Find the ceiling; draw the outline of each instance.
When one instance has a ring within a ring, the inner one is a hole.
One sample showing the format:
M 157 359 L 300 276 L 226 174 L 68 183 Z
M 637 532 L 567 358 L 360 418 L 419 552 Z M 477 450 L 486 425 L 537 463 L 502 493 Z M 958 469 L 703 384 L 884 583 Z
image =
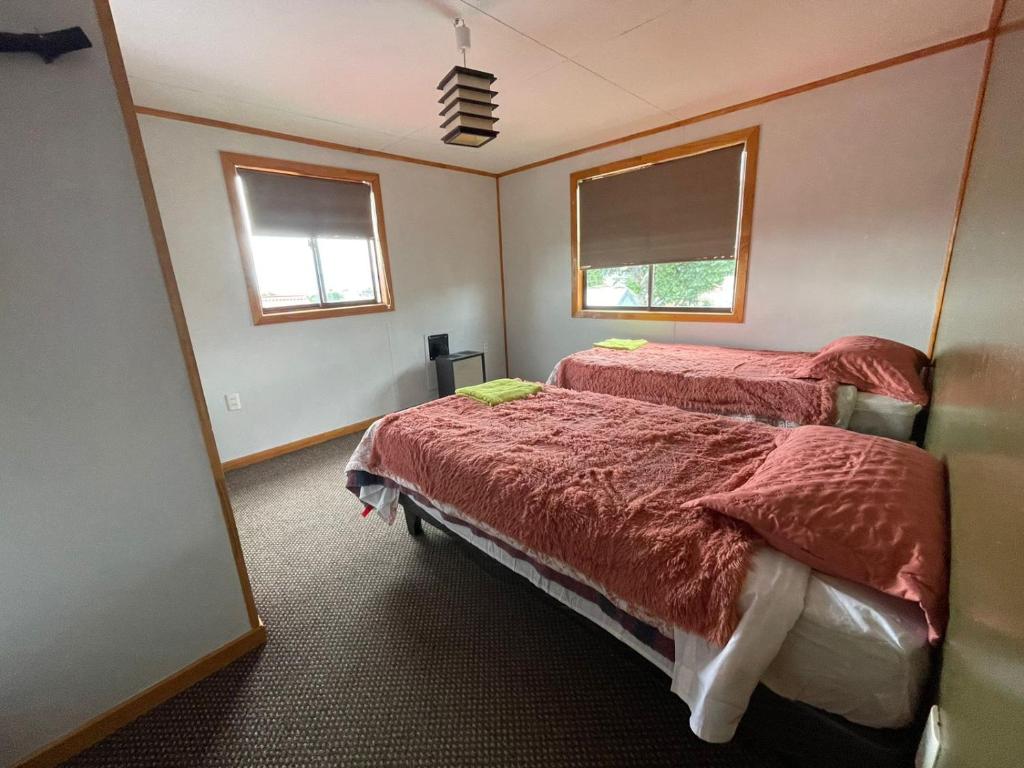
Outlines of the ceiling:
M 111 0 L 115 20 L 136 104 L 495 172 L 753 98 L 986 29 L 992 0 L 557 0 L 158 0 Z M 473 33 L 467 65 L 495 73 L 500 137 L 480 149 L 442 145 L 436 84 L 457 61 L 451 20 L 462 16 Z

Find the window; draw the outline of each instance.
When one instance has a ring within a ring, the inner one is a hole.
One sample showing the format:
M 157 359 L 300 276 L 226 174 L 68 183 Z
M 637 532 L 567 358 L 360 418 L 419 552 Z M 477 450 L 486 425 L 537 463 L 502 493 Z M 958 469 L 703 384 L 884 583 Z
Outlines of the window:
M 742 322 L 744 305 L 758 137 L 758 127 L 745 130 L 571 174 L 572 314 L 576 317 Z
M 221 152 L 221 156 L 239 243 L 254 323 L 262 324 L 392 310 L 393 306 L 379 179 L 375 174 Z

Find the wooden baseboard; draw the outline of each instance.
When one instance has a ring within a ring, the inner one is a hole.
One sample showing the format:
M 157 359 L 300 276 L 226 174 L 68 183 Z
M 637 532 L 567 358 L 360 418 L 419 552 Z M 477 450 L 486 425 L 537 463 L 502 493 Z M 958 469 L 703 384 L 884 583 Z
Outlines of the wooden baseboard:
M 49 768 L 67 760 L 160 704 L 253 650 L 266 642 L 266 631 L 261 622 L 257 627 L 168 677 L 42 748 L 16 764 L 16 768 Z
M 349 435 L 364 430 L 381 417 L 374 417 L 369 419 L 268 449 L 224 462 L 222 466 L 225 472 L 265 461 L 334 439 Z

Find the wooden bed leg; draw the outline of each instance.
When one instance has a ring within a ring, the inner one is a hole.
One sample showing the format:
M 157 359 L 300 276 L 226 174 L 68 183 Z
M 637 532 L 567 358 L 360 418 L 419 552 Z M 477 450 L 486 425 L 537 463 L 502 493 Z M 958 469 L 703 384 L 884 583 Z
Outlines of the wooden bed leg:
M 404 512 L 406 524 L 409 535 L 414 536 L 422 535 L 422 522 L 420 518 L 414 514 L 408 511 Z

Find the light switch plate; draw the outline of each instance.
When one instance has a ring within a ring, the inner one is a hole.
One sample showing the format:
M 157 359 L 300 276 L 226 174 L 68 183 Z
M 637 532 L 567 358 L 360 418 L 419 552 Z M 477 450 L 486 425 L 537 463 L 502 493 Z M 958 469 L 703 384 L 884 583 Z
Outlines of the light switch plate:
M 242 409 L 242 406 L 239 393 L 232 393 L 225 395 L 226 408 L 230 411 L 238 411 Z

